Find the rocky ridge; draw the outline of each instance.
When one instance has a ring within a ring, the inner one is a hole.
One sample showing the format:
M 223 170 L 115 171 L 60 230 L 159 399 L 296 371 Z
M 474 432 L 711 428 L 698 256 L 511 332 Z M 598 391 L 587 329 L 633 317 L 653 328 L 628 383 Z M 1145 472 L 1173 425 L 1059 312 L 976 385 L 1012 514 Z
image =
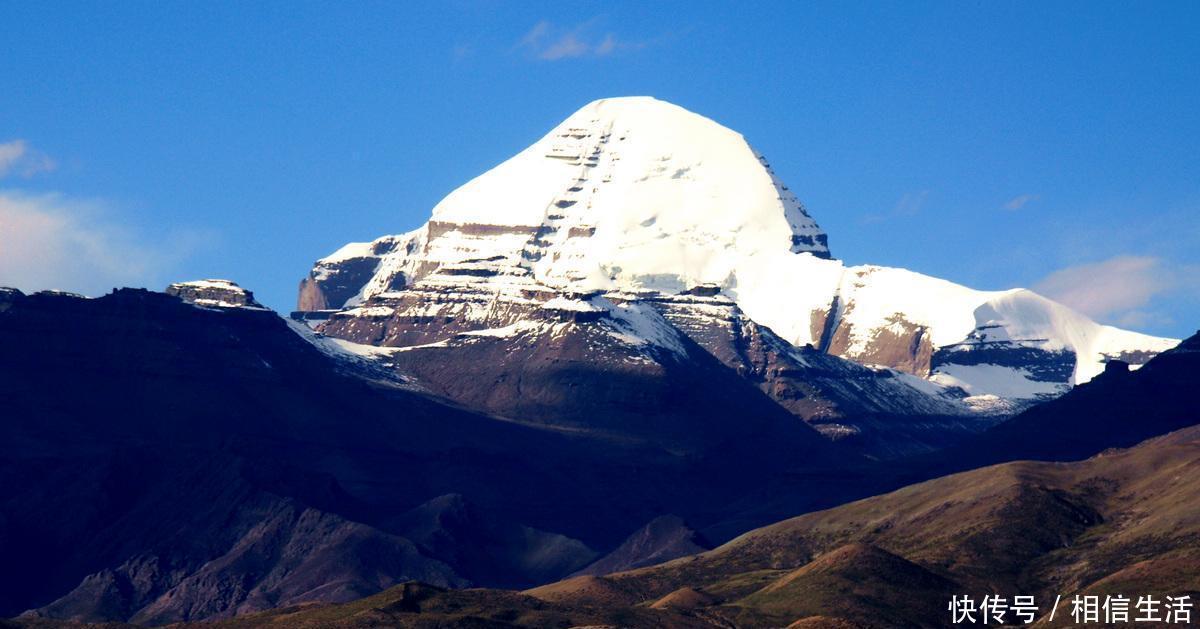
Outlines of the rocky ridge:
M 252 308 L 263 309 L 262 305 L 255 300 L 252 292 L 239 286 L 233 281 L 221 279 L 207 279 L 201 280 L 173 283 L 166 288 L 166 294 L 178 297 L 185 302 L 198 306 L 209 307 L 234 308 Z

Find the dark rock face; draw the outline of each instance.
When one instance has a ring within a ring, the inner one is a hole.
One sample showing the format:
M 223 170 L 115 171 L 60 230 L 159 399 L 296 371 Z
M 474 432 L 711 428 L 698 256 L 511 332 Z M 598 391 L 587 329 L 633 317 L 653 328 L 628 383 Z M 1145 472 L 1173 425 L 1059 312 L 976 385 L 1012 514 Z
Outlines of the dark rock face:
M 300 282 L 297 311 L 335 310 L 342 308 L 348 300 L 356 296 L 378 271 L 382 257 L 397 251 L 411 252 L 412 244 L 399 237 L 384 237 L 373 242 L 363 250 L 334 260 L 317 264 L 307 277 Z M 386 288 L 390 290 L 401 290 L 414 279 L 399 271 L 388 279 Z
M 374 257 L 360 257 L 348 259 L 331 270 L 326 276 L 319 279 L 311 275 L 303 280 L 300 285 L 297 310 L 304 311 L 331 309 L 339 307 L 356 294 L 375 272 L 379 259 Z
M 810 253 L 815 256 L 824 259 L 832 259 L 832 255 L 828 247 L 828 234 L 820 233 L 815 235 L 799 234 L 794 234 L 791 238 L 792 251 L 795 253 Z
M 926 327 L 910 322 L 899 314 L 894 314 L 889 320 L 890 325 L 876 331 L 865 349 L 851 355 L 850 350 L 853 325 L 840 319 L 854 308 L 853 304 L 841 305 L 836 296 L 830 309 L 813 311 L 810 316 L 813 338 L 818 339 L 817 345 L 823 352 L 846 358 L 851 358 L 857 362 L 885 366 L 921 377 L 929 376 L 931 369 L 931 361 L 934 350 L 929 331 Z

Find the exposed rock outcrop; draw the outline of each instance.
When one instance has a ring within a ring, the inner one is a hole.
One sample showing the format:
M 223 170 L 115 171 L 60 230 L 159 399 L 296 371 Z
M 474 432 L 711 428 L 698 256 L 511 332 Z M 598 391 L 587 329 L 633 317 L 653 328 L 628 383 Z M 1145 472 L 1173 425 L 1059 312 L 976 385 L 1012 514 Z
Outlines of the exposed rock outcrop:
M 168 286 L 165 291 L 168 295 L 176 296 L 187 303 L 199 306 L 208 307 L 235 308 L 264 308 L 255 300 L 252 292 L 239 286 L 232 281 L 219 279 L 202 280 L 174 283 Z

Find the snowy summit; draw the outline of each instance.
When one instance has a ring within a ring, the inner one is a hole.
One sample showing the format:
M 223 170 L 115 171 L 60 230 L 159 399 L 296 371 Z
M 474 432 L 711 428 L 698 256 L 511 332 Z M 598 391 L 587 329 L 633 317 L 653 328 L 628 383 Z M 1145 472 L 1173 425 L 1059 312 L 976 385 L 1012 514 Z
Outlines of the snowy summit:
M 860 363 L 897 369 L 976 396 L 1030 399 L 1055 395 L 1101 372 L 1105 361 L 1119 358 L 1137 365 L 1176 342 L 1108 327 L 1027 290 L 980 291 L 902 269 L 873 266 L 848 267 L 831 256 L 826 235 L 794 195 L 739 133 L 673 104 L 647 97 L 599 99 L 581 108 L 531 146 L 455 190 L 433 208 L 429 222 L 413 232 L 345 246 L 317 264 L 300 289 L 300 311 L 341 310 L 350 315 L 377 319 L 438 310 L 415 295 L 476 295 L 455 305 L 456 326 L 476 329 L 496 327 L 496 313 L 525 299 L 544 303 L 565 294 L 618 293 L 628 296 L 716 293 L 797 347 L 807 345 Z

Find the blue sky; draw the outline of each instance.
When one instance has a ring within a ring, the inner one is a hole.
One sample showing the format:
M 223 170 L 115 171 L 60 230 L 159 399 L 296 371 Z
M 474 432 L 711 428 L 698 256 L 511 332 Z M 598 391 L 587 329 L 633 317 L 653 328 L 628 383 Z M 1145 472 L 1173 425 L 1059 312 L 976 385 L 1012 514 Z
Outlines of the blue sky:
M 343 244 L 414 229 L 444 194 L 529 144 L 577 108 L 598 97 L 647 94 L 674 102 L 743 132 L 828 232 L 834 255 L 849 262 L 901 266 L 981 288 L 1036 287 L 1103 320 L 1169 336 L 1192 334 L 1200 320 L 1200 3 L 911 3 L 570 3 L 492 2 L 394 3 L 4 2 L 0 8 L 0 283 L 31 289 L 57 287 L 97 294 L 114 285 L 164 286 L 171 280 L 227 276 L 254 290 L 268 305 L 287 311 L 311 262 Z

